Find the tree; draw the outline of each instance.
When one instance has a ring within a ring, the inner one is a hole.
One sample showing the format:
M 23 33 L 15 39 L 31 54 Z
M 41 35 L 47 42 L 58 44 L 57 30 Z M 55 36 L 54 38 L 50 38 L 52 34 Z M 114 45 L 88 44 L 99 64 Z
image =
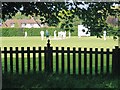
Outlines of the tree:
M 119 3 L 117 2 L 90 2 L 92 3 L 88 2 L 86 3 L 83 4 L 87 4 L 89 5 L 87 9 L 79 9 L 78 4 L 76 5 L 77 9 L 75 9 L 82 13 L 82 15 L 80 15 L 79 14 L 79 13 L 76 12 L 77 16 L 78 14 L 80 18 L 83 20 L 83 24 L 87 27 L 89 28 L 90 32 L 91 32 L 96 35 L 98 36 L 96 37 L 101 37 L 102 35 L 103 30 L 107 30 L 108 33 L 110 33 L 114 34 L 113 38 L 116 39 L 117 39 L 118 36 L 118 44 L 120 48 L 120 35 L 119 24 L 119 20 L 120 22 L 119 18 L 116 17 L 120 14 L 120 6 L 119 9 L 116 10 L 115 8 L 114 10 L 110 7 L 114 5 L 112 4 L 118 4 L 119 6 Z M 110 29 L 110 28 L 106 22 L 106 20 L 109 15 L 115 16 L 118 20 L 117 22 L 118 24 L 118 29 L 112 30 L 114 29 Z
M 20 13 L 22 12 L 18 11 L 15 15 L 16 16 L 12 16 L 13 19 L 30 19 L 30 14 L 28 17 Z
M 63 2 L 2 2 L 2 17 L 5 21 L 7 17 L 8 18 L 12 18 L 10 17 L 15 16 L 15 15 L 19 10 L 23 15 L 24 13 L 27 17 L 28 15 L 35 16 L 33 15 L 37 16 L 39 15 L 45 17 L 46 21 L 45 23 L 47 23 L 51 25 L 53 23 L 58 23 L 59 21 L 57 17 L 55 16 L 58 16 L 58 12 L 63 9 L 64 9 L 65 5 L 65 3 Z M 24 9 L 21 9 L 22 8 Z
M 90 32 L 91 32 L 95 35 L 97 35 L 97 37 L 101 37 L 102 33 L 102 30 L 103 32 L 104 28 L 108 28 L 107 27 L 106 19 L 108 15 L 107 9 L 109 6 L 108 5 L 110 4 L 106 3 L 88 3 L 89 5 L 90 6 L 86 9 L 82 9 L 82 13 L 81 11 L 82 15 L 81 14 L 80 18 L 83 19 L 83 25 L 85 25 L 88 29 L 89 27 Z
M 116 40 L 118 36 L 118 45 L 120 48 L 120 19 L 119 21 L 120 17 L 119 19 L 120 9 L 120 4 L 119 4 L 116 6 L 111 7 L 112 10 L 114 10 L 112 14 L 113 15 L 114 15 L 117 21 L 118 27 L 119 28 L 115 31 L 114 32 L 112 31 L 114 33 L 114 37 Z M 116 38 L 116 36 L 117 36 L 117 37 Z
M 64 22 L 62 21 L 61 23 L 60 28 L 64 29 L 66 31 L 73 32 L 73 21 L 74 15 L 70 12 L 74 12 L 75 11 L 66 10 L 62 9 L 64 10 L 59 11 L 58 17 L 60 17 L 58 18 L 64 20 Z

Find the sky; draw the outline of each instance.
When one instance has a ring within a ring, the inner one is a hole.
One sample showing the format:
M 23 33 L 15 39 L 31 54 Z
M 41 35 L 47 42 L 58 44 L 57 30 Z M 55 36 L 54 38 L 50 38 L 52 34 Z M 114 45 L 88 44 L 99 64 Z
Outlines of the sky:
M 90 5 L 84 3 L 84 1 L 80 1 L 85 5 L 78 5 L 78 7 L 82 9 L 83 8 L 88 9 L 86 8 Z M 72 7 L 75 8 L 74 2 L 75 4 L 74 0 L 64 0 L 71 3 L 73 3 Z M 69 10 L 71 7 L 72 6 L 69 6 Z

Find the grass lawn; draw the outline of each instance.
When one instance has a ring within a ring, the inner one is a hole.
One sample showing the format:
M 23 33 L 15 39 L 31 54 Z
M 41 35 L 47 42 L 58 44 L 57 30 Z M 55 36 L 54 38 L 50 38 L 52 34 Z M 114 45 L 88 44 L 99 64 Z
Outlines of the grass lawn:
M 107 39 L 105 42 L 102 37 L 102 39 L 94 37 L 83 37 L 79 38 L 76 36 L 74 37 L 69 38 L 67 37 L 66 39 L 60 40 L 54 40 L 53 36 L 52 38 L 51 36 L 51 46 L 53 46 L 53 48 L 58 47 L 72 47 L 70 48 L 74 47 L 79 48 L 77 47 L 85 48 L 83 47 L 90 48 L 106 48 L 104 49 L 108 48 L 112 49 L 113 47 L 117 45 L 117 40 L 115 41 L 111 38 L 113 37 L 107 37 Z M 3 47 L 24 47 L 26 50 L 26 47 L 37 47 L 41 46 L 43 49 L 44 45 L 45 47 L 47 43 L 46 37 L 42 42 L 41 37 L 26 37 L 28 38 L 20 37 L 0 37 L 1 42 L 0 43 L 0 44 L 3 50 Z

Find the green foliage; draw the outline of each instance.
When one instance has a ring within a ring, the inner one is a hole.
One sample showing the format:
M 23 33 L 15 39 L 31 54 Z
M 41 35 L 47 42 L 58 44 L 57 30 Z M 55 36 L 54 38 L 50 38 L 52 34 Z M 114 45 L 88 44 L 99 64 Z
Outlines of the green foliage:
M 82 16 L 81 14 L 80 18 L 83 19 L 83 23 L 82 24 L 87 27 L 89 28 L 90 32 L 91 32 L 98 37 L 101 37 L 102 34 L 101 33 L 103 32 L 104 28 L 107 28 L 106 19 L 108 14 L 108 10 L 110 6 L 110 4 L 108 3 L 90 3 L 88 9 L 83 9 L 82 12 Z M 109 5 L 106 5 L 107 4 Z
M 61 21 L 60 27 L 61 28 L 65 31 L 67 31 L 74 32 L 73 25 L 73 21 L 74 15 L 73 14 L 74 10 L 64 10 L 64 9 L 60 11 L 59 12 L 58 16 Z M 62 19 L 63 20 L 61 20 L 61 19 Z
M 22 28 L 21 30 L 18 28 L 2 28 L 2 36 L 23 36 L 24 34 Z
M 118 9 L 113 9 L 110 7 L 114 4 L 113 3 L 119 4 L 119 2 L 83 2 L 85 3 L 79 2 L 75 2 L 71 3 L 67 2 L 33 2 L 22 3 L 16 2 L 6 2 L 2 3 L 2 16 L 3 20 L 5 20 L 7 15 L 7 18 L 11 18 L 13 16 L 19 11 L 24 15 L 28 16 L 30 15 L 34 16 L 33 15 L 37 16 L 39 15 L 44 17 L 47 23 L 51 26 L 57 26 L 58 22 L 60 27 L 61 25 L 61 29 L 65 30 L 74 31 L 73 25 L 74 26 L 72 18 L 73 19 L 76 14 L 79 18 L 83 20 L 82 24 L 89 28 L 90 32 L 91 32 L 99 37 L 101 37 L 102 34 L 101 33 L 103 32 L 104 28 L 108 28 L 108 26 L 106 22 L 107 16 L 111 15 L 116 16 L 118 16 L 120 12 L 119 6 Z M 87 9 L 84 8 L 80 8 L 79 5 L 85 5 L 85 4 L 89 5 Z M 71 5 L 71 9 L 68 9 L 68 6 Z M 75 7 L 76 8 L 72 8 L 73 4 Z M 21 7 L 23 7 L 23 10 L 20 10 Z M 60 19 L 64 21 L 60 22 L 59 24 Z M 61 18 L 59 19 L 57 18 Z
M 24 15 L 23 16 L 21 12 L 18 12 L 15 14 L 16 15 L 11 18 L 16 19 L 29 19 L 30 18 L 30 14 L 28 17 Z
M 43 30 L 45 32 L 47 29 L 49 32 L 51 37 L 52 36 L 54 35 L 54 31 L 55 29 L 58 33 L 58 31 L 64 31 L 62 29 L 53 27 L 48 27 L 50 28 L 3 28 L 2 31 L 2 36 L 24 36 L 24 32 L 27 31 L 27 35 L 30 36 L 40 36 L 40 31 Z M 74 32 L 71 33 L 72 36 L 77 36 L 78 30 L 78 28 L 74 28 Z M 68 30 L 67 32 L 67 37 L 68 35 Z

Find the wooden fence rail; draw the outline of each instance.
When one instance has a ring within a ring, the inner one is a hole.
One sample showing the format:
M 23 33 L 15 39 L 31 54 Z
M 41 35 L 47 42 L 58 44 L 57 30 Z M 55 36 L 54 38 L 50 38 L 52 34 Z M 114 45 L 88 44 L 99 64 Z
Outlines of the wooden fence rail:
M 117 75 L 120 74 L 119 67 L 120 69 L 120 48 L 119 48 L 116 46 L 111 52 L 108 48 L 105 52 L 102 47 L 99 52 L 97 47 L 94 52 L 92 48 L 89 49 L 91 50 L 87 50 L 85 47 L 83 51 L 80 47 L 77 51 L 75 47 L 74 47 L 72 51 L 68 46 L 66 51 L 63 46 L 60 51 L 58 47 L 56 47 L 54 51 L 53 49 L 54 48 L 50 46 L 50 40 L 48 40 L 47 47 L 46 48 L 45 46 L 43 51 L 39 46 L 37 51 L 35 46 L 31 51 L 29 46 L 28 48 L 27 46 L 27 50 L 24 50 L 24 47 L 21 47 L 21 51 L 20 49 L 19 51 L 17 46 L 14 51 L 12 47 L 10 47 L 10 50 L 7 50 L 7 47 L 4 47 L 4 50 L 0 52 L 0 57 L 2 60 L 2 67 L 3 73 L 8 72 L 15 73 L 13 72 L 19 73 L 20 71 L 24 74 L 27 70 L 27 74 L 28 73 L 32 71 L 34 72 L 41 71 L 52 73 L 60 73 L 76 74 L 83 75 L 81 74 L 87 75 L 87 74 L 91 75 L 94 73 L 95 75 L 102 74 L 113 74 Z M 32 55 L 32 60 L 31 57 L 31 53 Z M 1 47 L 0 49 L 1 51 Z M 26 58 L 25 56 L 26 54 Z M 106 69 L 106 73 L 105 71 Z

